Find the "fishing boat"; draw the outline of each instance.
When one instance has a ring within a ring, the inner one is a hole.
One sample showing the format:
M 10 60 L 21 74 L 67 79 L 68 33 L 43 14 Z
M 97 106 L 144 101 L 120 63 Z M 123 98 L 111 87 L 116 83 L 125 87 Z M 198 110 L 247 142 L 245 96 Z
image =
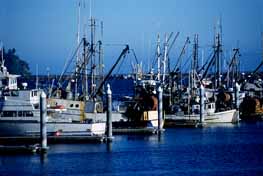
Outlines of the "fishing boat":
M 106 112 L 104 92 L 104 87 L 111 75 L 113 71 L 118 64 L 126 55 L 130 50 L 127 44 L 107 74 L 104 76 L 103 65 L 103 49 L 102 36 L 94 36 L 99 33 L 95 31 L 95 24 L 100 24 L 101 30 L 101 35 L 103 32 L 103 22 L 99 23 L 91 15 L 90 20 L 90 32 L 91 36 L 89 41 L 86 40 L 85 33 L 80 41 L 79 37 L 80 35 L 78 32 L 78 46 L 70 60 L 65 65 L 66 70 L 63 70 L 58 82 L 58 87 L 54 88 L 51 88 L 48 98 L 48 106 L 51 108 L 59 107 L 68 111 L 55 112 L 49 113 L 53 117 L 66 117 L 75 121 L 82 120 L 80 121 L 102 122 L 106 122 Z M 157 110 L 155 109 L 151 111 L 148 109 L 141 113 L 131 115 L 128 107 L 127 109 L 129 112 L 125 111 L 117 111 L 112 113 L 112 120 L 113 132 L 125 129 L 139 129 L 146 128 L 150 131 L 156 131 L 157 127 Z M 96 39 L 100 39 L 97 42 Z
M 233 102 L 240 97 L 236 98 L 234 94 L 233 88 L 227 90 L 222 83 L 222 76 L 220 73 L 220 52 L 222 52 L 221 35 L 219 32 L 215 37 L 215 41 L 214 52 L 212 57 L 209 61 L 207 67 L 204 66 L 200 69 L 198 69 L 198 35 L 195 35 L 194 39 L 193 50 L 193 57 L 190 68 L 188 80 L 188 84 L 187 88 L 180 90 L 178 101 L 174 103 L 171 107 L 171 112 L 166 115 L 166 122 L 177 125 L 189 124 L 194 125 L 198 122 L 201 121 L 200 116 L 200 102 L 201 96 L 204 100 L 204 110 L 202 114 L 203 119 L 205 123 L 237 123 L 239 120 L 239 113 L 236 109 L 237 105 Z M 205 86 L 204 93 L 205 94 L 201 95 L 200 96 L 198 87 L 200 88 L 201 86 Z M 215 72 L 208 77 L 208 72 L 214 64 L 214 67 Z M 238 50 L 236 50 L 231 63 L 235 63 L 238 64 L 234 61 L 238 55 Z M 233 65 L 230 64 L 229 68 L 230 67 L 234 67 Z M 236 68 L 232 68 L 232 70 L 236 71 Z M 236 83 L 232 82 L 232 86 Z M 231 79 L 228 76 L 227 80 Z
M 102 38 L 96 42 L 95 34 L 96 20 L 91 16 L 89 20 L 90 24 L 90 35 L 91 33 L 90 41 L 87 41 L 85 32 L 82 39 L 80 37 L 80 17 L 81 5 L 79 2 L 78 9 L 78 23 L 77 42 L 77 46 L 72 56 L 67 60 L 60 76 L 58 80 L 53 80 L 48 92 L 47 103 L 48 108 L 54 109 L 47 114 L 54 119 L 71 119 L 72 123 L 80 123 L 103 124 L 103 128 L 105 128 L 106 120 L 106 113 L 104 112 L 103 97 L 103 86 L 105 82 L 103 75 L 103 67 L 104 69 L 102 54 L 103 54 L 102 47 Z M 101 21 L 101 33 L 103 33 L 103 24 Z M 54 87 L 54 82 L 56 82 L 58 86 Z
M 113 121 L 113 126 L 117 132 L 124 128 L 129 129 L 127 128 L 138 129 L 143 129 L 146 131 L 153 133 L 157 132 L 158 128 L 158 113 L 157 109 L 158 105 L 157 94 L 157 81 L 150 78 L 146 79 L 147 78 L 141 79 L 136 80 L 135 89 L 135 95 L 132 97 L 127 97 L 118 107 L 118 111 L 123 116 L 117 120 Z M 160 128 L 163 128 L 164 122 L 163 118 L 160 125 Z
M 215 103 L 207 103 L 205 106 L 205 110 L 203 114 L 204 122 L 207 123 L 237 123 L 239 120 L 238 111 L 237 111 L 234 109 L 218 112 L 215 111 Z M 200 121 L 200 105 L 193 105 L 192 109 L 193 109 L 194 112 L 190 114 L 183 114 L 185 113 L 181 111 L 174 114 L 168 114 L 166 115 L 166 119 L 167 123 L 171 122 L 178 123 L 178 125 L 189 122 L 196 124 Z
M 38 89 L 28 90 L 25 83 L 23 83 L 24 89 L 19 89 L 17 81 L 18 75 L 10 74 L 7 69 L 4 65 L 4 59 L 2 53 L 2 58 L 0 70 L 0 137 L 18 137 L 16 136 L 30 137 L 39 136 L 40 130 L 40 112 L 39 105 L 40 95 L 42 90 Z M 100 135 L 104 135 L 105 131 L 105 123 L 100 122 L 73 120 L 72 118 L 62 117 L 55 117 L 49 115 L 47 118 L 47 132 L 48 136 L 69 135 L 84 135 L 89 136 Z M 58 108 L 48 108 L 48 111 L 52 113 L 55 112 L 59 113 L 62 112 L 62 109 L 57 107 Z

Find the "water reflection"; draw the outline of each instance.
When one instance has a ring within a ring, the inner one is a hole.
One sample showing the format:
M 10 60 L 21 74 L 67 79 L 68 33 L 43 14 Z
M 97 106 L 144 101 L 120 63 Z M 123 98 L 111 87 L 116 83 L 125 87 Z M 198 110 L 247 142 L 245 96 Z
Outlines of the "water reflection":
M 262 173 L 263 137 L 262 139 L 263 131 L 262 124 L 242 124 L 235 126 L 223 124 L 214 126 L 209 126 L 202 129 L 198 128 L 186 129 L 182 128 L 172 129 L 168 129 L 163 133 L 159 135 L 116 135 L 112 143 L 86 144 L 65 144 L 49 145 L 50 148 L 47 154 L 43 156 L 36 155 L 18 156 L 0 156 L 0 173 L 4 175 L 107 175 L 134 175 L 138 174 L 153 175 L 214 175 L 223 171 L 227 175 L 251 175 L 251 171 L 258 173 Z
M 106 145 L 107 152 L 112 152 L 112 142 L 107 142 Z

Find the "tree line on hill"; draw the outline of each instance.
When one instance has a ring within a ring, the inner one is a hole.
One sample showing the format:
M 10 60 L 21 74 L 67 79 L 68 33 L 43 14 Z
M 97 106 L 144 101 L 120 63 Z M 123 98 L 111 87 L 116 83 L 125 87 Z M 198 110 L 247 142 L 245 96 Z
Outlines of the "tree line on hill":
M 8 48 L 7 53 L 5 49 L 4 48 L 0 55 L 3 53 L 4 64 L 10 74 L 14 74 L 21 75 L 23 77 L 27 77 L 31 75 L 30 69 L 28 63 L 19 57 L 16 53 L 16 49 L 14 47 L 13 49 L 9 49 Z M 0 59 L 2 59 L 2 55 L 1 57 Z

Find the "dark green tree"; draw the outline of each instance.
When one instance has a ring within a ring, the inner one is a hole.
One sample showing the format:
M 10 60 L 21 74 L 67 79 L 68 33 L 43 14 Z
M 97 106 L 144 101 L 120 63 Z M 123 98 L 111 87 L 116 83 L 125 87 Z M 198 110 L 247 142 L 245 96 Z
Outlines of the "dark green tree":
M 16 55 L 16 51 L 13 47 L 13 49 L 8 49 L 8 50 L 6 53 L 4 49 L 4 54 L 5 66 L 6 66 L 9 73 L 13 74 L 17 74 L 22 76 L 23 77 L 27 77 L 31 75 L 31 74 L 28 63 L 25 61 L 21 59 L 20 59 L 18 55 Z

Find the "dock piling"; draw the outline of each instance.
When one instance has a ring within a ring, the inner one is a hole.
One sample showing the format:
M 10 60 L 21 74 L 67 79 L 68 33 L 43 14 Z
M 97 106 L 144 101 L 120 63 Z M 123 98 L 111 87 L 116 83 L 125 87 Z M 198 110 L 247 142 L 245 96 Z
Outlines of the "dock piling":
M 235 84 L 235 90 L 234 88 L 235 92 L 235 107 L 238 111 L 239 107 L 239 103 L 240 105 L 239 99 L 240 87 L 238 83 Z
M 199 92 L 200 99 L 199 101 L 200 111 L 200 115 L 199 124 L 198 122 L 197 127 L 200 127 L 201 128 L 205 126 L 204 117 L 204 103 L 205 105 L 204 100 L 204 98 L 205 94 L 203 85 L 200 85 Z
M 40 97 L 40 138 L 41 146 L 40 151 L 41 153 L 45 153 L 46 152 L 48 148 L 47 145 L 47 131 L 46 126 L 47 112 L 47 108 L 46 110 L 47 105 L 46 98 L 46 94 L 42 91 L 41 90 Z
M 238 123 L 240 119 L 239 116 L 239 109 L 240 101 L 239 100 L 240 86 L 237 82 L 235 85 L 234 91 L 235 90 L 234 94 L 235 92 L 235 107 L 237 111 L 236 115 L 232 122 L 234 123 Z
M 110 88 L 110 86 L 111 85 L 107 84 L 107 93 L 106 91 L 107 97 L 107 114 L 106 129 L 106 140 L 107 142 L 111 142 L 113 138 L 112 135 L 112 92 Z
M 162 132 L 163 128 L 162 130 L 163 112 L 163 91 L 161 86 L 159 86 L 157 92 L 158 90 L 158 133 Z

